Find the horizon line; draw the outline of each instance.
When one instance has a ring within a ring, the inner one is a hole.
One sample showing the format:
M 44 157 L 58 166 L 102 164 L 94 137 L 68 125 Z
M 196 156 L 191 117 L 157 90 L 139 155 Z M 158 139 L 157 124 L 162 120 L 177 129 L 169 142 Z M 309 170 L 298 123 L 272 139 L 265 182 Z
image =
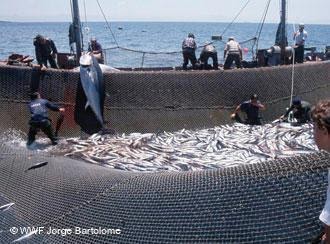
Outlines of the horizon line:
M 189 21 L 183 20 L 135 20 L 114 20 L 109 23 L 118 22 L 141 22 L 162 23 L 230 23 L 230 21 L 226 22 L 224 21 L 220 21 L 210 20 L 209 21 L 203 20 L 204 21 L 196 20 L 191 20 Z M 15 23 L 69 23 L 73 21 L 67 20 L 68 21 L 51 20 L 47 21 L 39 20 L 23 20 L 19 21 L 13 20 L 15 21 L 9 20 L 0 20 L 0 22 Z M 239 21 L 234 23 L 243 24 L 259 24 L 259 22 L 249 21 L 244 21 L 246 22 Z M 88 23 L 102 23 L 102 22 L 106 23 L 106 21 L 102 20 L 91 20 L 93 21 L 88 21 Z M 313 25 L 330 25 L 327 23 L 306 23 L 304 24 Z M 280 21 L 276 22 L 267 22 L 267 21 L 264 23 L 269 24 L 279 24 Z M 288 22 L 287 24 L 296 24 L 294 23 Z M 81 21 L 81 23 L 85 23 L 85 21 Z

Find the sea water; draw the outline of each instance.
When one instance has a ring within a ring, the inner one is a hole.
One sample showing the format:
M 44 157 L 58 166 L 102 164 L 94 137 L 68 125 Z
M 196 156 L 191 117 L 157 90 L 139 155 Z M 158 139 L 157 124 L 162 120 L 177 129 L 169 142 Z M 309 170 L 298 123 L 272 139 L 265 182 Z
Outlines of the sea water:
M 180 66 L 182 63 L 182 55 L 180 54 L 182 41 L 190 32 L 195 34 L 197 45 L 202 46 L 207 41 L 211 41 L 211 36 L 216 35 L 221 35 L 228 25 L 228 23 L 184 22 L 114 22 L 110 23 L 111 32 L 105 22 L 91 22 L 87 24 L 83 23 L 84 45 L 86 51 L 88 40 L 92 37 L 96 37 L 104 49 L 118 46 L 133 50 L 143 52 L 125 51 L 118 49 L 114 49 L 106 52 L 108 64 L 115 67 L 140 67 L 142 64 L 144 67 L 167 66 Z M 41 34 L 54 40 L 59 52 L 70 52 L 68 34 L 69 26 L 69 22 L 40 22 L 36 23 L 30 22 L 0 22 L 0 60 L 5 60 L 10 54 L 15 53 L 26 55 L 35 56 L 33 43 L 33 39 L 37 34 Z M 259 24 L 257 23 L 234 23 L 223 35 L 223 42 L 219 41 L 215 41 L 215 45 L 218 51 L 219 62 L 223 63 L 223 55 L 224 43 L 230 36 L 234 36 L 238 42 L 242 42 L 255 37 Z M 305 28 L 308 33 L 308 38 L 306 42 L 306 47 L 317 47 L 317 51 L 324 51 L 326 45 L 330 45 L 330 25 L 310 25 L 306 23 Z M 270 47 L 274 44 L 277 27 L 277 24 L 266 23 L 262 31 L 258 45 L 259 49 L 265 49 Z M 244 59 L 251 60 L 253 54 L 251 51 L 255 48 L 252 41 L 241 44 L 245 50 Z M 292 25 L 288 25 L 288 40 L 289 44 L 293 44 L 292 36 L 294 30 Z M 154 54 L 149 52 L 179 52 L 175 54 Z M 196 53 L 197 57 L 199 56 L 200 48 Z

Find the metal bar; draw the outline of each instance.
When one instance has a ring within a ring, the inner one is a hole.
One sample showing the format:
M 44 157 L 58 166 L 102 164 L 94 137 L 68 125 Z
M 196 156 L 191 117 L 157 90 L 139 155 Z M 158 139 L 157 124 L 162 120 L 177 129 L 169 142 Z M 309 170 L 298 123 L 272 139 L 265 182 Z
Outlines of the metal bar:
M 282 0 L 281 9 L 281 46 L 281 59 L 284 64 L 285 61 L 285 55 L 286 41 L 286 0 Z
M 82 51 L 81 31 L 81 25 L 79 11 L 78 0 L 72 0 L 73 14 L 72 18 L 74 29 L 75 36 L 76 42 L 76 49 L 77 59 L 77 63 L 78 65 L 79 61 Z

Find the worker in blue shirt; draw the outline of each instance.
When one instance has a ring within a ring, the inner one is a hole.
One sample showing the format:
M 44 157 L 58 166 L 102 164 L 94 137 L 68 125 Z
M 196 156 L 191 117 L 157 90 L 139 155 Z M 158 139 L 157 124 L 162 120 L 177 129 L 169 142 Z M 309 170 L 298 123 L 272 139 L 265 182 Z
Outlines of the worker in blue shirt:
M 252 125 L 261 125 L 261 119 L 259 114 L 259 110 L 265 110 L 265 106 L 258 100 L 258 96 L 254 93 L 250 98 L 250 100 L 244 102 L 237 106 L 237 107 L 234 112 L 231 116 L 232 119 L 238 121 L 236 122 Z M 246 115 L 246 119 L 245 121 L 241 120 L 241 119 L 238 114 L 239 111 L 243 111 Z
M 57 145 L 57 140 L 54 135 L 50 120 L 48 117 L 48 110 L 64 112 L 66 110 L 65 109 L 53 104 L 47 100 L 46 99 L 42 99 L 39 93 L 35 92 L 30 95 L 31 101 L 28 105 L 31 114 L 31 118 L 29 122 L 30 127 L 29 129 L 27 146 L 31 145 L 35 140 L 35 137 L 38 131 L 41 130 L 46 134 L 51 141 L 53 145 Z

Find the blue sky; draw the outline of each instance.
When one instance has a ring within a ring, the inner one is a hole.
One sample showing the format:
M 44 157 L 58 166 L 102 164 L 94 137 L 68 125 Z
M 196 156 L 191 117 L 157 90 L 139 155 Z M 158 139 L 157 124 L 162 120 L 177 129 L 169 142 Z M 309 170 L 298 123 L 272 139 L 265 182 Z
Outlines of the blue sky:
M 230 22 L 247 0 L 99 0 L 100 3 L 109 21 L 181 21 Z M 0 0 L 0 20 L 17 21 L 70 21 L 71 17 L 70 0 Z M 329 13 L 330 5 L 330 0 L 288 0 L 289 12 L 288 21 L 292 23 L 297 23 L 302 22 L 310 24 L 330 24 L 330 17 Z M 260 19 L 266 5 L 267 0 L 250 0 L 250 3 L 242 14 L 237 20 L 239 22 L 259 22 Z M 103 18 L 95 0 L 79 0 L 80 4 L 81 18 L 85 20 L 84 1 L 86 7 L 87 21 L 103 21 Z M 279 10 L 280 0 L 272 0 L 266 22 L 278 22 L 279 18 Z

